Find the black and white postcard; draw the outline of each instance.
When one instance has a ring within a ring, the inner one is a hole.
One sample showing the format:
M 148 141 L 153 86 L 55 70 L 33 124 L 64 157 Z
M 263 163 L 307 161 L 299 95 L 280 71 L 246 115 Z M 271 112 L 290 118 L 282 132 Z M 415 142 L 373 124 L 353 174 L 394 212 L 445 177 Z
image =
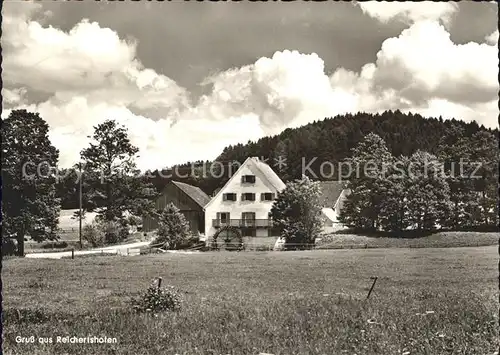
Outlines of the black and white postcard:
M 2 352 L 7 355 L 499 355 L 498 178 L 499 59 L 498 2 L 242 1 L 132 1 L 40 1 L 6 0 L 2 3 L 1 36 L 2 58 L 2 179 Z

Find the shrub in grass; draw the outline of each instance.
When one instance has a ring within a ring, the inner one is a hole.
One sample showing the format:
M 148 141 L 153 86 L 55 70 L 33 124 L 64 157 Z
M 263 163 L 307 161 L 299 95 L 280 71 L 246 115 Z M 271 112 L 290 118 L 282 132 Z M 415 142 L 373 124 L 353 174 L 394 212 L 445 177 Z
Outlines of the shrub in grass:
M 106 244 L 113 244 L 118 243 L 121 239 L 120 232 L 121 226 L 118 222 L 114 221 L 103 221 L 102 224 L 102 229 L 104 233 L 104 239 Z
M 172 202 L 159 213 L 159 225 L 157 233 L 157 238 L 153 241 L 152 245 L 163 244 L 163 248 L 173 250 L 180 249 L 182 246 L 190 244 L 190 230 L 189 223 L 177 207 Z
M 104 243 L 104 235 L 96 222 L 91 224 L 83 226 L 82 233 L 82 238 L 88 242 L 93 246 L 91 247 L 98 247 L 103 245 Z
M 147 312 L 156 313 L 170 311 L 179 311 L 181 308 L 181 300 L 180 293 L 172 286 L 162 287 L 154 281 L 141 296 L 132 300 L 132 307 L 136 312 L 143 313 Z
M 114 244 L 126 239 L 129 235 L 128 230 L 128 226 L 124 224 L 117 221 L 104 221 L 100 220 L 92 223 L 92 224 L 83 226 L 82 235 L 83 239 L 90 243 L 94 247 L 99 247 L 105 244 Z

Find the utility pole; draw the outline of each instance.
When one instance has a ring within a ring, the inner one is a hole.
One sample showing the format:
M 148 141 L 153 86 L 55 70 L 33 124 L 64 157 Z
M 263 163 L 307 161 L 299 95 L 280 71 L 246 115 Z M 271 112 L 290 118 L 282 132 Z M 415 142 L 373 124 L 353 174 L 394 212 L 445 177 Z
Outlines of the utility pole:
M 82 171 L 82 165 L 80 161 L 79 166 L 79 241 L 80 249 L 82 249 L 82 182 L 83 178 Z

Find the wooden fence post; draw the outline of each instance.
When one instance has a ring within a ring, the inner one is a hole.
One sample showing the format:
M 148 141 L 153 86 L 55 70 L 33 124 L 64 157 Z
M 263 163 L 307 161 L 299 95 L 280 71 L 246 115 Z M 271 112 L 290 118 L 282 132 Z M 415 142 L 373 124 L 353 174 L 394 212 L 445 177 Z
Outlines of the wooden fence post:
M 158 289 L 160 289 L 161 288 L 162 278 L 163 277 L 159 277 L 158 280 Z
M 372 277 L 370 278 L 374 280 L 372 285 L 367 296 L 367 300 L 369 298 L 371 294 L 376 282 L 378 278 L 379 277 Z

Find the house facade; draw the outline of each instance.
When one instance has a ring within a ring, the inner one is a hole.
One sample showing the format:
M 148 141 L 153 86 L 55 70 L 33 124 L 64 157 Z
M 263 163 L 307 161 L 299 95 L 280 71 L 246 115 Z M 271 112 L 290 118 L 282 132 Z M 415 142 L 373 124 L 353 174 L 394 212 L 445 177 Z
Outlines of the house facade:
M 341 181 L 319 181 L 321 191 L 320 202 L 322 209 L 322 214 L 321 216 L 323 224 L 323 233 L 328 234 L 346 228 L 339 220 L 340 213 L 349 192 L 346 188 L 346 183 Z
M 217 193 L 205 207 L 205 233 L 209 243 L 217 235 L 229 227 L 239 230 L 246 248 L 252 248 L 252 246 L 273 246 L 279 237 L 279 233 L 275 229 L 269 216 L 273 203 L 278 193 L 285 188 L 285 184 L 267 164 L 255 157 L 251 157 L 246 160 L 228 181 Z
M 205 223 L 204 206 L 210 201 L 210 197 L 199 188 L 188 184 L 176 181 L 169 182 L 155 202 L 156 211 L 162 211 L 168 204 L 173 203 L 181 212 L 189 223 L 191 232 L 196 235 L 205 233 Z M 158 228 L 158 222 L 155 218 L 147 216 L 148 217 L 143 217 L 143 232 L 151 232 Z

